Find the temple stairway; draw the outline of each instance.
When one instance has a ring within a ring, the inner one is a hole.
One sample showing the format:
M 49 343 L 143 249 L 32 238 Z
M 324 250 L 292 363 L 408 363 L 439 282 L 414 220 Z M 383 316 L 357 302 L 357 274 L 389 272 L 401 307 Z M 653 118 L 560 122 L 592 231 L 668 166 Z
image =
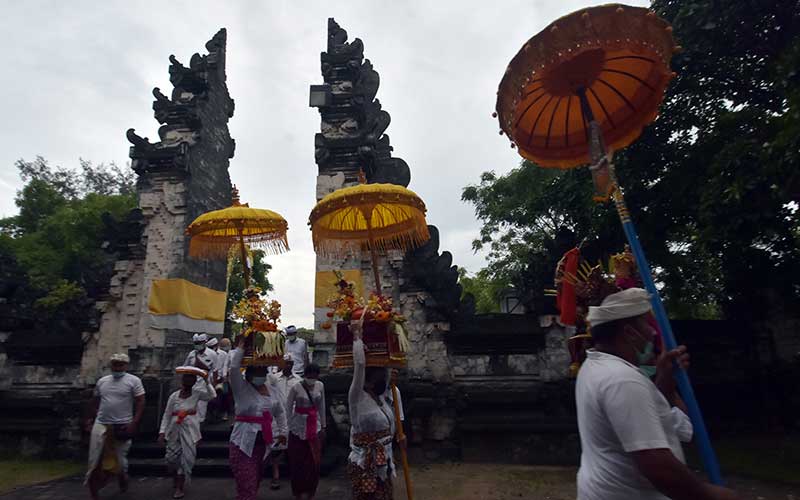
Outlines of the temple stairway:
M 197 446 L 197 458 L 193 472 L 194 477 L 232 477 L 228 459 L 231 422 L 204 424 L 202 428 L 203 439 Z M 134 442 L 129 455 L 129 471 L 132 476 L 168 476 L 164 458 L 165 448 L 157 443 L 157 435 L 149 433 L 140 435 Z M 341 461 L 341 453 L 335 453 L 332 449 L 322 455 L 321 476 L 327 476 Z M 288 477 L 288 472 L 284 458 L 281 465 L 281 477 Z

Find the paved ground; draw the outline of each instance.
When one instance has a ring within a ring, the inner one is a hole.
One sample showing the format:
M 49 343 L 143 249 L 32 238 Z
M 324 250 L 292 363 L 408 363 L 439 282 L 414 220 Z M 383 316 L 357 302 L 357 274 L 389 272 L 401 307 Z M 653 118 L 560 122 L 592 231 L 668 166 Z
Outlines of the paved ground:
M 575 470 L 571 468 L 553 467 L 507 466 L 488 464 L 439 464 L 415 467 L 412 472 L 416 500 L 516 500 L 522 499 L 566 500 L 575 498 Z M 1 496 L 1 500 L 56 500 L 88 498 L 79 476 L 41 485 L 26 487 Z M 103 491 L 102 498 L 112 500 L 154 500 L 171 498 L 171 480 L 159 477 L 141 477 L 132 479 L 129 492 L 120 495 L 114 485 L 110 485 Z M 800 487 L 766 483 L 732 478 L 731 483 L 741 492 L 745 500 L 800 500 Z M 187 491 L 187 500 L 235 500 L 234 486 L 231 479 L 215 478 L 196 478 Z M 316 500 L 347 500 L 350 496 L 349 484 L 341 471 L 322 480 Z M 283 482 L 279 492 L 269 490 L 266 484 L 262 486 L 260 498 L 267 500 L 291 500 L 288 482 Z M 402 500 L 406 499 L 401 477 L 399 477 L 395 499 Z

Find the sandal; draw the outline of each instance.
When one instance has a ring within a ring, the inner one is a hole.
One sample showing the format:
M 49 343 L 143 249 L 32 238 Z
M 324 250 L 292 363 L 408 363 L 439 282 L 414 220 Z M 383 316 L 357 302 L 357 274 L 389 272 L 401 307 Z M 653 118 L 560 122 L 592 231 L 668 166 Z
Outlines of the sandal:
M 185 497 L 185 492 L 181 491 L 180 492 L 176 492 L 174 493 L 172 498 L 175 499 L 181 499 Z
M 273 490 L 279 490 L 280 488 L 280 483 L 276 480 L 272 480 L 271 483 L 270 488 Z

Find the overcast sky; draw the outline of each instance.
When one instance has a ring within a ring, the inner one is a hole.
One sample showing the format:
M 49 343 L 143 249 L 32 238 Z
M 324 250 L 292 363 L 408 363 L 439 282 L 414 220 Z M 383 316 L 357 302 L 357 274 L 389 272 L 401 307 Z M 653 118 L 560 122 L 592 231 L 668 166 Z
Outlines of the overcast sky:
M 314 160 L 313 139 L 321 124 L 317 109 L 308 107 L 308 85 L 322 83 L 318 55 L 326 48 L 327 18 L 333 16 L 352 38 L 362 38 L 366 54 L 382 77 L 378 97 L 393 119 L 387 131 L 397 157 L 405 158 L 413 173 L 410 187 L 426 200 L 429 222 L 440 227 L 443 248 L 452 251 L 455 264 L 474 272 L 484 266 L 484 256 L 470 251 L 479 226 L 471 206 L 460 201 L 461 189 L 487 170 L 505 173 L 520 163 L 492 116 L 496 90 L 506 65 L 527 39 L 555 19 L 592 2 L 570 0 L 486 1 L 338 1 L 314 2 L 240 1 L 236 2 L 186 1 L 1 1 L 0 29 L 6 40 L 0 82 L 0 217 L 16 214 L 13 198 L 21 184 L 14 166 L 15 159 L 42 156 L 55 165 L 77 168 L 79 156 L 96 163 L 113 161 L 124 166 L 129 158 L 125 129 L 134 127 L 140 135 L 156 139 L 158 124 L 152 115 L 152 88 L 158 86 L 169 96 L 168 55 L 173 54 L 187 66 L 193 52 L 205 53 L 204 45 L 222 26 L 228 29 L 227 62 L 228 88 L 237 105 L 229 127 L 237 145 L 229 174 L 250 206 L 276 210 L 289 221 L 291 253 L 271 258 L 274 297 L 283 303 L 284 324 L 313 325 L 314 254 L 306 221 L 314 202 L 317 170 Z

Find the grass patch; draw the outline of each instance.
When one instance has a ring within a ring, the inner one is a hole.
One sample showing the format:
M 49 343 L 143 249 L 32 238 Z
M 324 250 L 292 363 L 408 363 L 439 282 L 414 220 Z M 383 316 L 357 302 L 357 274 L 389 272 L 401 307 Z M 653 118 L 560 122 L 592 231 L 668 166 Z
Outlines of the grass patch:
M 6 493 L 16 488 L 53 480 L 73 475 L 83 470 L 83 465 L 79 463 L 65 460 L 43 460 L 12 458 L 14 459 L 4 458 L 0 460 L 0 494 Z
M 767 481 L 774 481 L 796 485 L 800 485 L 800 476 L 797 472 L 800 468 L 800 436 L 796 435 L 789 436 L 761 435 L 763 436 L 729 436 L 716 439 L 712 442 L 722 469 L 723 477 L 727 473 Z M 691 449 L 688 454 L 689 463 L 700 468 L 701 462 L 695 449 Z

